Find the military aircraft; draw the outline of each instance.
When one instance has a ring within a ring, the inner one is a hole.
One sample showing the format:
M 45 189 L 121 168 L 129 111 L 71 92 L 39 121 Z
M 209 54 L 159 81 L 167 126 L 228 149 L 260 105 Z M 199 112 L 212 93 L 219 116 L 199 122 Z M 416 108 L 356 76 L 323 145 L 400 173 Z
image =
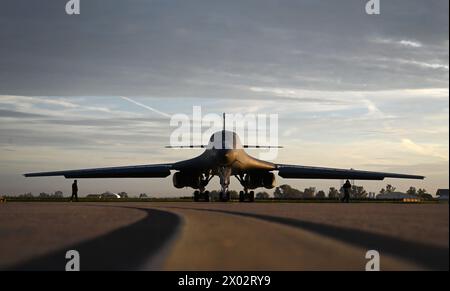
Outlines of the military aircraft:
M 282 147 L 274 146 L 242 145 L 239 137 L 235 132 L 226 130 L 224 112 L 223 119 L 223 130 L 217 132 L 212 135 L 207 145 L 198 145 L 178 146 L 173 148 L 206 148 L 202 154 L 194 158 L 174 163 L 102 168 L 34 173 L 23 174 L 26 177 L 63 176 L 68 179 L 97 178 L 164 178 L 171 175 L 171 171 L 175 171 L 173 178 L 173 185 L 177 188 L 191 187 L 197 189 L 194 193 L 194 201 L 209 201 L 210 193 L 205 188 L 214 176 L 219 176 L 221 188 L 220 201 L 230 201 L 230 195 L 228 190 L 231 176 L 235 176 L 244 189 L 239 194 L 239 201 L 254 201 L 254 191 L 248 191 L 263 187 L 269 189 L 275 188 L 276 178 L 274 172 L 278 172 L 279 176 L 283 178 L 302 179 L 336 179 L 367 180 L 382 180 L 386 178 L 425 179 L 425 176 L 344 169 L 305 166 L 297 165 L 278 164 L 257 159 L 247 154 L 244 148 L 261 148 Z

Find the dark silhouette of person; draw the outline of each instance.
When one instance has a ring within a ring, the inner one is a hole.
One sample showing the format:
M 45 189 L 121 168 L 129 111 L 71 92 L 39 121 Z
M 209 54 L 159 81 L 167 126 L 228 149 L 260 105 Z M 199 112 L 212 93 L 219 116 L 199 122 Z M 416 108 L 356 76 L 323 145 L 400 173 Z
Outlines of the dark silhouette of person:
M 352 186 L 349 180 L 346 180 L 345 184 L 343 186 L 344 193 L 344 197 L 342 198 L 342 202 L 347 203 L 351 202 L 350 201 L 350 191 Z
M 72 185 L 72 193 L 71 200 L 73 203 L 74 199 L 78 202 L 78 189 L 77 180 L 74 180 L 73 184 Z

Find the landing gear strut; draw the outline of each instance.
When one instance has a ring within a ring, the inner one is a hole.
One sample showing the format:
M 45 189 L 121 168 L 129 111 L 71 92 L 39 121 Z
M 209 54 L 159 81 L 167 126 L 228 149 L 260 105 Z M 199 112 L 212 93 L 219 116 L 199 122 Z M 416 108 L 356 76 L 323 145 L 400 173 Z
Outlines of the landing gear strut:
M 194 201 L 197 202 L 201 201 L 208 202 L 210 201 L 210 193 L 211 192 L 207 191 L 202 192 L 197 190 L 194 193 Z
M 246 188 L 244 191 L 240 191 L 239 194 L 239 201 L 242 202 L 248 201 L 249 202 L 254 202 L 255 196 L 254 191 L 247 192 L 249 191 Z
M 244 188 L 244 190 L 239 192 L 239 201 L 242 202 L 248 201 L 249 202 L 254 202 L 255 196 L 254 191 L 251 191 L 249 192 L 247 187 L 248 183 L 246 183 L 246 178 L 243 175 L 239 176 L 235 176 Z
M 220 197 L 219 197 L 221 202 L 226 202 L 230 201 L 230 194 L 228 190 L 230 182 L 231 172 L 232 172 L 231 168 L 227 167 L 221 167 L 218 169 L 218 173 L 220 180 L 221 188 Z
M 231 199 L 229 191 L 223 192 L 221 190 L 220 195 L 220 197 L 219 198 L 221 202 L 226 202 L 230 201 L 230 197 Z
M 210 193 L 209 191 L 205 191 L 205 188 L 213 176 L 208 174 L 207 173 L 205 177 L 202 173 L 201 178 L 199 190 L 196 190 L 194 193 L 194 201 L 197 202 L 201 201 L 208 202 L 210 201 Z

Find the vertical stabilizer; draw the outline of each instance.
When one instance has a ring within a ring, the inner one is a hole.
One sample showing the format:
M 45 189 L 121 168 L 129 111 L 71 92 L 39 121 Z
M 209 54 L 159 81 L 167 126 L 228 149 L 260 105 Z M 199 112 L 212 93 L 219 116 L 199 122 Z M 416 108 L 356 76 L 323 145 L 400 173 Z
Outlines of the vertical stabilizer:
M 226 113 L 223 113 L 223 128 L 224 132 L 226 128 L 225 122 L 226 124 Z
M 226 123 L 226 115 L 227 114 L 223 113 L 223 124 L 222 139 L 222 149 L 225 149 L 225 143 L 226 145 L 225 140 L 226 136 L 225 132 L 226 126 L 225 121 Z

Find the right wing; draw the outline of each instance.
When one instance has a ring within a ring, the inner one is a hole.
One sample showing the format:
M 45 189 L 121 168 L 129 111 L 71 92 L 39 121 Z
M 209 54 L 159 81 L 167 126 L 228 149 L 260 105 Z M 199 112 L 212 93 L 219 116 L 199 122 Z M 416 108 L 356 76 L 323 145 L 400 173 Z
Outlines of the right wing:
M 383 180 L 386 178 L 420 179 L 424 179 L 424 176 L 393 173 L 379 172 L 355 170 L 351 169 L 343 169 L 319 167 L 304 166 L 298 165 L 286 165 L 280 164 L 276 166 L 278 170 L 278 175 L 284 178 L 313 179 L 341 179 L 364 180 Z
M 63 176 L 68 179 L 81 178 L 163 178 L 167 177 L 171 174 L 170 171 L 172 167 L 172 164 L 156 164 L 152 165 L 146 165 L 132 166 L 118 167 L 100 168 L 86 169 L 62 171 L 49 172 L 31 173 L 24 174 L 25 177 L 33 177 L 56 176 Z

